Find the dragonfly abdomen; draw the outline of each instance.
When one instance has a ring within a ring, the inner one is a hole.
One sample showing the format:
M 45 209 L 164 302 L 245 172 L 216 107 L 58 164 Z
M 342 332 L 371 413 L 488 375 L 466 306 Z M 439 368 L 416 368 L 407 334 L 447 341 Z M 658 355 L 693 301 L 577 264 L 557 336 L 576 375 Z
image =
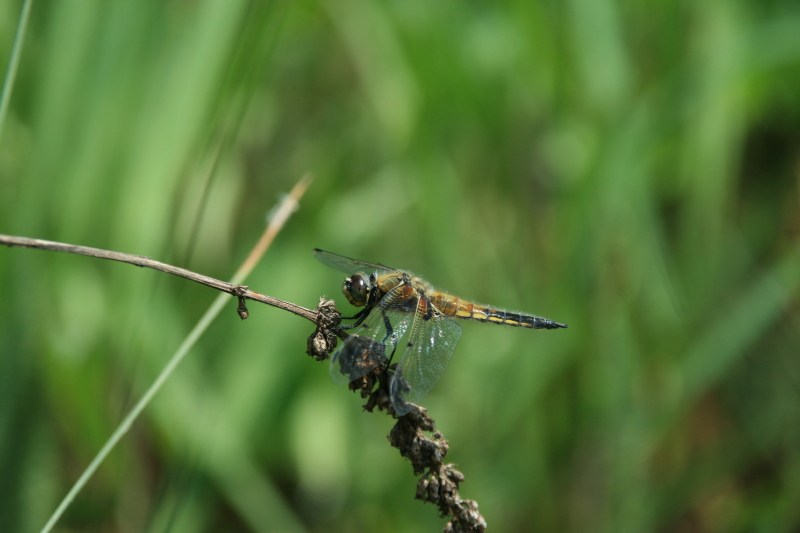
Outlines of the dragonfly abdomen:
M 565 325 L 545 318 L 532 316 L 495 309 L 473 303 L 448 294 L 438 293 L 431 297 L 432 303 L 446 315 L 456 318 L 474 320 L 485 322 L 537 329 L 551 329 L 567 327 Z

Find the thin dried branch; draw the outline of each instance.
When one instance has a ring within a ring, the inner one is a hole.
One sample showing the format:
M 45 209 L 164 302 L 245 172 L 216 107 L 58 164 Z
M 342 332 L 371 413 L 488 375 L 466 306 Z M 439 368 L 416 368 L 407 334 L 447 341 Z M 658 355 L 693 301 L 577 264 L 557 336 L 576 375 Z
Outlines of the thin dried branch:
M 6 235 L 0 234 L 0 244 L 76 254 L 122 262 L 153 269 L 182 277 L 243 299 L 256 301 L 288 311 L 316 323 L 318 318 L 317 312 L 298 305 L 252 291 L 246 286 L 233 284 L 181 268 L 157 261 L 145 256 L 134 255 L 95 248 L 39 239 Z

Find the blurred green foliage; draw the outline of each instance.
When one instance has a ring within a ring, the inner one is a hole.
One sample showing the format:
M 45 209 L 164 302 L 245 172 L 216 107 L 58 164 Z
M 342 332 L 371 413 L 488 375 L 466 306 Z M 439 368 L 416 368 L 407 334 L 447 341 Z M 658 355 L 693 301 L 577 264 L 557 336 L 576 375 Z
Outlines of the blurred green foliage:
M 253 289 L 312 308 L 322 294 L 339 298 L 340 275 L 313 261 L 313 247 L 412 270 L 454 294 L 567 322 L 568 330 L 534 331 L 469 323 L 445 376 L 424 402 L 452 445 L 449 457 L 466 475 L 461 495 L 476 500 L 493 531 L 643 532 L 798 531 L 800 520 L 800 5 L 790 0 L 458 2 L 355 0 L 117 2 L 67 0 L 35 2 L 0 150 L 0 231 L 145 255 L 227 280 L 256 240 L 275 201 L 307 170 L 317 177 L 299 209 L 248 282 Z M 361 399 L 329 382 L 327 367 L 303 355 L 310 324 L 275 309 L 250 305 L 251 319 L 240 322 L 233 301 L 60 521 L 60 531 L 437 531 L 446 522 L 413 498 L 416 481 L 409 466 L 386 441 L 390 419 L 361 412 Z M 212 290 L 159 273 L 83 257 L 4 247 L 0 251 L 0 531 L 37 531 L 214 297 Z M 21 1 L 0 1 L 0 57 L 8 59 Z

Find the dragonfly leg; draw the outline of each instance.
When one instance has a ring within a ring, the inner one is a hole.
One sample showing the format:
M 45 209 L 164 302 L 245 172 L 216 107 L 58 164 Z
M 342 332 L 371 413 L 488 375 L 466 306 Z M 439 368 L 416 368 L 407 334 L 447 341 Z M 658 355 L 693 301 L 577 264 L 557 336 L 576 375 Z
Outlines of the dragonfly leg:
M 355 320 L 354 324 L 349 324 L 341 325 L 334 329 L 344 330 L 351 329 L 358 327 L 367 317 L 371 308 L 367 307 L 351 317 L 342 317 L 341 320 Z
M 389 318 L 387 314 L 382 310 L 382 314 L 386 331 L 386 335 L 383 341 L 384 345 L 391 337 L 391 341 L 393 346 L 390 356 L 386 365 L 387 367 L 390 365 L 397 348 L 398 340 L 395 334 L 394 329 Z

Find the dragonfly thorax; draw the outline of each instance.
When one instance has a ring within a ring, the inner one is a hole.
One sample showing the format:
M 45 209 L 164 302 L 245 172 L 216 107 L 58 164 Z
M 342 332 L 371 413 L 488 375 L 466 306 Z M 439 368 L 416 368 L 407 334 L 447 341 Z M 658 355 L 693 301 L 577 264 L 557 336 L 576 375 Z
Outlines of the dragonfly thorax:
M 358 307 L 366 305 L 369 295 L 370 289 L 372 284 L 361 274 L 357 274 L 346 278 L 343 283 L 342 291 L 347 299 L 353 306 Z

